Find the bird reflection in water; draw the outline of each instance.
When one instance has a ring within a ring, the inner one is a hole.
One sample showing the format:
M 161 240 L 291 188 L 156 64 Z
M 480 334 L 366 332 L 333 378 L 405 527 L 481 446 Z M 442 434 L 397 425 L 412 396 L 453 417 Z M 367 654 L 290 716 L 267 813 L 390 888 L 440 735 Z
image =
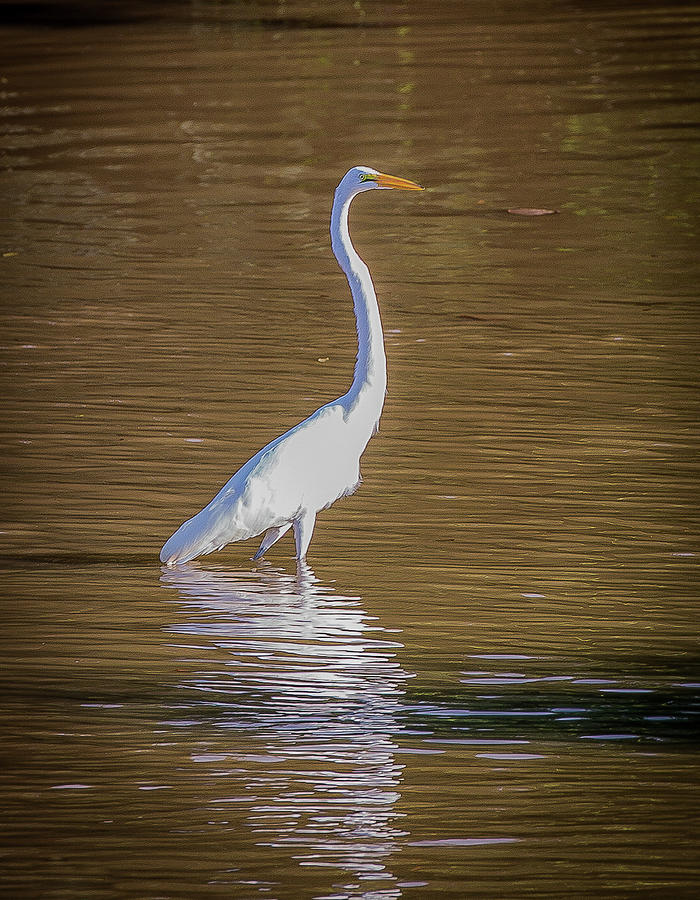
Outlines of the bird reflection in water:
M 185 686 L 208 704 L 214 700 L 211 737 L 216 759 L 235 758 L 236 770 L 221 781 L 221 801 L 244 792 L 232 788 L 234 781 L 244 781 L 246 818 L 260 846 L 284 851 L 300 865 L 338 868 L 367 887 L 369 897 L 398 898 L 402 893 L 387 865 L 403 833 L 396 823 L 402 765 L 395 761 L 398 715 L 407 676 L 395 658 L 401 646 L 365 613 L 359 597 L 340 596 L 321 584 L 307 564 L 300 562 L 295 576 L 269 566 L 253 572 L 225 572 L 187 565 L 163 571 L 162 583 L 178 590 L 184 616 L 181 623 L 169 626 L 169 631 L 204 639 L 217 660 L 211 668 L 201 668 Z M 201 661 L 201 646 L 194 649 Z

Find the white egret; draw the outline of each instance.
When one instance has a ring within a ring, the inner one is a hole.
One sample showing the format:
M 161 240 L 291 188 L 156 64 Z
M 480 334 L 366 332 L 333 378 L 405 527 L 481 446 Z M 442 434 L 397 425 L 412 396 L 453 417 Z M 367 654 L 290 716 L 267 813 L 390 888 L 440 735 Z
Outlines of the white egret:
M 419 184 L 362 166 L 350 168 L 335 190 L 330 229 L 333 253 L 347 278 L 353 298 L 358 338 L 358 353 L 351 387 L 343 396 L 319 408 L 312 415 L 264 447 L 233 475 L 209 504 L 182 525 L 164 544 L 159 559 L 170 567 L 223 548 L 226 544 L 264 534 L 254 559 L 258 559 L 293 526 L 297 559 L 305 560 L 318 512 L 331 506 L 338 499 L 354 493 L 361 481 L 359 461 L 370 439 L 377 430 L 386 392 L 386 361 L 379 308 L 369 270 L 352 245 L 348 228 L 348 211 L 353 198 L 361 192 L 378 189 L 423 190 Z

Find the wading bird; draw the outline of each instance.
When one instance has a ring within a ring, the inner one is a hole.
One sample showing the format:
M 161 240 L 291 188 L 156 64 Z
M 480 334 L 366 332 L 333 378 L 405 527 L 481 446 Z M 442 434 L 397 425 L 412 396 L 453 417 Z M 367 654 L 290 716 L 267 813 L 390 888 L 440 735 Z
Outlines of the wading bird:
M 312 415 L 264 447 L 234 474 L 207 506 L 180 526 L 162 547 L 160 560 L 169 567 L 221 549 L 229 543 L 265 534 L 253 559 L 259 558 L 293 526 L 297 559 L 305 560 L 318 512 L 331 506 L 338 499 L 354 493 L 361 481 L 359 461 L 370 439 L 377 430 L 386 392 L 386 361 L 379 308 L 369 270 L 354 249 L 348 231 L 348 211 L 356 194 L 375 189 L 423 190 L 419 184 L 358 165 L 347 172 L 335 190 L 330 229 L 333 252 L 348 281 L 353 298 L 358 338 L 358 353 L 351 387 L 343 396 L 319 408 Z

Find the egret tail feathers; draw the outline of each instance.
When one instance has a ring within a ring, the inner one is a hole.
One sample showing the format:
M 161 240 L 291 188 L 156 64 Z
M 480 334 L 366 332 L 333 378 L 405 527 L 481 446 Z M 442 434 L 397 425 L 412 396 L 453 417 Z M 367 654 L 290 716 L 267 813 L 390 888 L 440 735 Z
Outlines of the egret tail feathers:
M 221 549 L 229 543 L 252 536 L 247 530 L 233 527 L 229 524 L 219 521 L 202 520 L 202 512 L 197 515 L 183 523 L 171 537 L 165 542 L 160 554 L 160 560 L 164 565 L 172 566 L 188 562 L 200 556 L 206 555 Z

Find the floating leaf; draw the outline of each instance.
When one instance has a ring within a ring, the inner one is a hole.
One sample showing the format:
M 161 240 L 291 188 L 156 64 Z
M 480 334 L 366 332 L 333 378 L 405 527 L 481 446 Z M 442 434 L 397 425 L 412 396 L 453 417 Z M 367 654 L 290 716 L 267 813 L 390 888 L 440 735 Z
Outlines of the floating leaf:
M 529 216 L 536 216 L 556 214 L 558 211 L 554 209 L 540 208 L 509 208 L 507 212 L 514 215 Z

